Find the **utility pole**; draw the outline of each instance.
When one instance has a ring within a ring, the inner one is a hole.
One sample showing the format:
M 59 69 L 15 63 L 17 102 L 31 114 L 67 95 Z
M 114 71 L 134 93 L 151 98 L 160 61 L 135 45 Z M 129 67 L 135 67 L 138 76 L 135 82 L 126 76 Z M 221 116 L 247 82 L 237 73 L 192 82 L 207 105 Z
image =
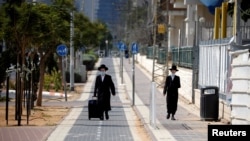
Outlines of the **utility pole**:
M 154 19 L 153 28 L 153 64 L 152 77 L 152 81 L 150 99 L 150 124 L 155 128 L 156 111 L 155 91 L 156 87 L 163 87 L 165 78 L 167 73 L 168 73 L 168 69 L 164 69 L 169 67 L 168 66 L 168 6 L 169 2 L 168 0 L 164 0 L 158 1 L 159 0 L 154 0 L 153 7 L 153 21 Z M 156 52 L 158 47 L 158 51 L 162 46 L 162 41 L 163 43 L 165 39 L 165 48 L 166 46 L 165 52 L 161 52 L 164 54 L 165 53 L 166 58 L 166 62 L 162 63 L 164 64 L 159 64 L 159 62 L 156 63 Z
M 235 40 L 236 44 L 238 45 L 242 45 L 242 40 L 241 35 L 242 37 L 240 27 L 241 14 L 240 9 L 240 5 L 242 1 L 243 0 L 235 0 L 234 13 L 234 36 L 236 37 Z
M 169 4 L 169 0 L 162 0 L 159 2 L 158 0 L 154 0 L 153 7 L 154 5 L 153 15 L 154 19 L 153 28 L 153 64 L 152 77 L 152 81 L 156 83 L 156 87 L 163 87 L 165 78 L 168 74 L 168 26 L 169 20 L 168 16 Z M 166 51 L 162 53 L 165 55 L 165 62 L 162 64 L 156 63 L 156 59 L 155 59 L 157 55 L 156 53 L 160 53 L 158 52 L 157 51 L 157 47 L 158 49 L 159 51 L 164 51 L 164 47 L 163 49 L 162 46 L 164 46 Z M 159 50 L 161 48 L 162 50 Z
M 154 7 L 153 10 L 153 21 L 154 19 L 153 28 L 153 63 L 152 78 L 152 82 L 155 82 L 155 63 L 156 49 L 155 50 L 156 46 L 156 38 L 157 30 L 156 32 L 157 28 L 157 21 L 158 23 L 157 16 L 157 0 L 154 0 L 153 7 Z
M 168 31 L 169 26 L 168 28 L 169 24 L 168 25 L 169 21 L 169 0 L 166 0 L 166 18 L 165 16 L 166 20 L 166 29 L 165 40 L 166 44 L 165 42 L 166 46 L 165 50 L 166 58 L 165 69 L 165 73 L 163 75 L 165 79 L 166 76 L 168 76 L 168 71 L 169 73 L 168 66 L 168 61 L 169 63 L 168 58 L 168 44 L 169 34 L 168 36 L 169 32 L 168 34 L 169 30 Z M 164 80 L 163 78 L 163 81 L 162 86 L 164 84 Z
M 199 25 L 200 27 L 199 22 L 198 11 L 198 7 L 196 4 L 196 12 L 195 23 L 194 21 L 195 27 L 194 38 L 192 51 L 193 53 L 193 61 L 192 72 L 193 70 L 192 77 L 192 102 L 194 105 L 195 101 L 195 89 L 199 88 L 198 87 L 198 78 L 199 72 L 198 74 L 199 68 Z
M 74 46 L 73 42 L 74 30 L 74 22 L 73 24 L 74 17 L 74 13 L 72 10 L 71 14 L 70 29 L 70 90 L 73 91 L 74 91 Z

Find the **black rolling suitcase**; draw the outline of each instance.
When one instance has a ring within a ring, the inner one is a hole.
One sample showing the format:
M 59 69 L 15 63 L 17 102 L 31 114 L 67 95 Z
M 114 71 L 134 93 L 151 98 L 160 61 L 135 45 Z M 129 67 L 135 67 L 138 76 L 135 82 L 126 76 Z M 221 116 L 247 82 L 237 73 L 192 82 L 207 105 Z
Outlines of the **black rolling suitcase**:
M 98 106 L 98 102 L 96 97 L 94 97 L 88 101 L 88 117 L 90 121 L 92 117 L 93 118 L 100 118 L 101 120 L 101 114 L 99 113 L 101 113 Z

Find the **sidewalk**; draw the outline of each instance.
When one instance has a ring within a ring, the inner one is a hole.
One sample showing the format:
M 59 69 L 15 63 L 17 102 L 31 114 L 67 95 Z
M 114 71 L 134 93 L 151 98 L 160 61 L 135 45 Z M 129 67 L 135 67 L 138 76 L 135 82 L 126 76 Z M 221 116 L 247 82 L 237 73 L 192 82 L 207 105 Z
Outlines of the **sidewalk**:
M 207 128 L 208 124 L 226 124 L 221 122 L 215 122 L 201 121 L 199 116 L 200 112 L 198 108 L 191 104 L 188 104 L 183 98 L 179 97 L 178 108 L 176 114 L 176 121 L 166 119 L 166 99 L 162 93 L 162 88 L 157 88 L 156 92 L 156 124 L 152 125 L 149 118 L 150 112 L 149 113 L 150 105 L 151 79 L 151 75 L 139 65 L 137 63 L 135 66 L 135 105 L 134 107 L 144 124 L 147 130 L 150 134 L 153 140 L 158 141 L 188 141 L 186 140 L 195 141 L 207 141 Z M 132 86 L 131 82 L 132 78 L 132 62 L 130 62 L 126 59 L 124 59 L 124 65 L 125 71 L 124 76 L 126 88 L 132 102 Z M 119 59 L 116 60 L 119 62 Z
M 87 84 L 84 87 L 84 92 L 81 97 L 78 101 L 82 101 L 84 106 L 72 108 L 71 112 L 69 114 L 55 129 L 50 135 L 46 141 L 72 141 L 76 140 L 89 141 L 96 141 L 94 140 L 107 141 L 111 140 L 120 141 L 130 141 L 128 140 L 134 141 L 134 140 L 138 141 L 142 140 L 138 135 L 137 127 L 136 123 L 137 117 L 135 113 L 130 105 L 130 101 L 126 97 L 124 85 L 119 84 L 120 80 L 119 75 L 119 69 L 118 65 L 112 62 L 112 58 L 104 58 L 99 60 L 99 61 L 96 65 L 97 67 L 102 63 L 106 64 L 109 68 L 108 72 L 112 77 L 116 87 L 117 95 L 111 97 L 111 102 L 112 110 L 108 113 L 110 113 L 110 119 L 101 121 L 99 118 L 89 120 L 88 118 L 87 101 L 92 97 L 94 84 L 97 71 L 92 71 L 92 74 L 89 76 Z
M 96 66 L 98 66 L 102 63 L 106 64 L 109 69 L 107 73 L 111 75 L 115 84 L 117 92 L 117 95 L 111 98 L 112 111 L 110 111 L 110 119 L 102 121 L 98 119 L 88 119 L 88 109 L 87 105 L 88 99 L 92 98 L 93 92 L 93 86 L 97 72 L 97 70 L 92 71 L 88 78 L 88 80 L 84 87 L 84 92 L 78 100 L 73 102 L 64 102 L 63 104 L 69 104 L 73 107 L 68 115 L 63 120 L 58 126 L 38 127 L 23 126 L 19 127 L 8 127 L 0 128 L 0 141 L 24 141 L 73 141 L 77 140 L 82 141 L 108 141 L 112 140 L 117 141 L 145 141 L 149 140 L 158 141 L 207 141 L 207 124 L 225 124 L 221 122 L 214 122 L 200 121 L 199 114 L 199 110 L 191 104 L 187 104 L 184 100 L 180 98 L 176 115 L 176 120 L 174 121 L 166 119 L 166 102 L 161 89 L 157 89 L 156 94 L 156 123 L 154 127 L 150 122 L 150 113 L 149 109 L 150 107 L 151 75 L 138 65 L 135 65 L 135 105 L 131 107 L 132 101 L 132 63 L 129 63 L 128 60 L 124 59 L 123 84 L 121 84 L 120 69 L 120 58 L 100 58 Z M 149 133 L 150 137 L 141 136 L 139 129 L 141 125 L 138 121 L 142 122 L 143 126 L 147 131 Z M 50 102 L 46 104 L 56 105 L 60 103 L 57 102 Z

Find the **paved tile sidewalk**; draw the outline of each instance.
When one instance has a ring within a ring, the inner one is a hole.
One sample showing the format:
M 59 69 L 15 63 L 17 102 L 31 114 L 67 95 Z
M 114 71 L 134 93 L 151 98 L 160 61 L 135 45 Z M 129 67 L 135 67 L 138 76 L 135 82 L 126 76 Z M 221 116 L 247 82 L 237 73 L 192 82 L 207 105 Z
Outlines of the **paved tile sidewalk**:
M 87 103 L 88 99 L 90 99 L 93 94 L 93 86 L 95 78 L 97 72 L 95 70 L 90 76 L 88 82 L 84 87 L 84 92 L 79 100 L 83 102 L 84 107 L 77 107 L 73 108 L 68 116 L 64 119 L 60 125 L 58 125 L 48 138 L 48 141 L 72 141 L 76 140 L 93 141 L 97 140 L 98 141 L 108 141 L 112 140 L 117 141 L 127 141 L 131 140 L 132 141 L 136 140 L 140 141 L 141 140 L 136 134 L 136 127 L 135 123 L 136 117 L 135 113 L 134 113 L 129 101 L 126 99 L 124 85 L 119 85 L 119 78 L 118 65 L 112 63 L 114 59 L 110 58 L 103 58 L 98 64 L 103 63 L 109 67 L 108 73 L 111 75 L 116 86 L 117 96 L 111 97 L 111 101 L 112 109 L 110 113 L 110 119 L 102 121 L 98 118 L 89 120 L 88 117 Z
M 173 121 L 173 120 L 166 119 L 166 99 L 162 93 L 162 88 L 157 88 L 155 92 L 156 105 L 156 124 L 152 124 L 152 118 L 149 116 L 151 112 L 150 110 L 150 97 L 151 87 L 152 83 L 151 76 L 144 68 L 137 64 L 135 67 L 135 91 L 136 95 L 135 100 L 135 108 L 137 112 L 138 112 L 148 131 L 151 135 L 154 140 L 159 141 L 171 141 L 169 140 L 178 141 L 188 141 L 186 140 L 195 141 L 207 141 L 207 128 L 208 124 L 226 124 L 222 122 L 215 122 L 201 121 L 199 115 L 199 109 L 194 106 L 194 105 L 186 103 L 180 96 L 178 104 L 178 109 L 176 115 L 177 120 Z M 131 87 L 132 73 L 128 74 L 124 73 L 124 76 L 127 90 L 131 100 L 132 100 L 132 85 Z M 125 72 L 132 72 L 132 63 L 125 59 L 124 63 Z
M 127 141 L 129 140 L 138 141 L 142 140 L 138 134 L 136 122 L 138 116 L 143 123 L 145 128 L 151 136 L 151 140 L 158 141 L 184 141 L 188 140 L 193 141 L 207 141 L 207 124 L 225 124 L 220 122 L 212 122 L 200 121 L 199 114 L 199 109 L 191 105 L 186 103 L 181 99 L 179 100 L 178 109 L 176 116 L 177 120 L 175 121 L 165 119 L 166 113 L 165 97 L 163 97 L 161 88 L 157 89 L 156 94 L 156 124 L 153 126 L 150 116 L 150 106 L 151 76 L 142 68 L 138 65 L 135 66 L 135 105 L 131 108 L 132 96 L 132 63 L 127 60 L 124 60 L 123 73 L 124 83 L 121 85 L 120 68 L 120 58 L 100 58 L 99 62 L 95 65 L 98 66 L 102 63 L 105 63 L 109 68 L 108 74 L 111 74 L 117 89 L 117 95 L 111 98 L 112 104 L 112 110 L 110 113 L 110 120 L 101 121 L 98 119 L 88 119 L 87 102 L 92 96 L 93 92 L 93 85 L 97 71 L 92 71 L 88 78 L 88 80 L 84 87 L 84 91 L 79 100 L 72 102 L 47 102 L 46 105 L 55 105 L 57 106 L 63 103 L 64 105 L 71 106 L 72 110 L 58 126 L 40 127 L 20 126 L 22 127 L 0 127 L 0 141 L 60 141 L 72 141 L 76 140 L 85 141 L 108 141 L 112 140 L 117 141 Z

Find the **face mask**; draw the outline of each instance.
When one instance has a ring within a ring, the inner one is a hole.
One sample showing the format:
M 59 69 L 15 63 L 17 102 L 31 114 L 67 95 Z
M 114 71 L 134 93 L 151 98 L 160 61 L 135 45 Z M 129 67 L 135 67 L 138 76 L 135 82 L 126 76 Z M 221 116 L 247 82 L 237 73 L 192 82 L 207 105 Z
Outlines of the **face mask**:
M 102 71 L 99 73 L 103 76 L 106 74 L 104 73 L 106 72 Z

